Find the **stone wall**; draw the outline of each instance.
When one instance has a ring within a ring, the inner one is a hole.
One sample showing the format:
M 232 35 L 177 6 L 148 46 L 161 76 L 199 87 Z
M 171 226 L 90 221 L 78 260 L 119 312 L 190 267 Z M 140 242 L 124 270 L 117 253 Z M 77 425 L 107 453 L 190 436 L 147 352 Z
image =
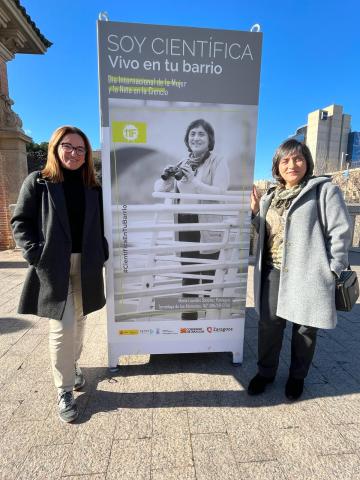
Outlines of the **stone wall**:
M 27 175 L 26 150 L 26 143 L 31 139 L 22 132 L 9 129 L 8 130 L 0 128 L 0 162 L 1 166 L 0 183 L 0 250 L 13 248 L 14 244 L 10 224 L 10 205 L 15 204 L 17 200 L 22 183 Z
M 333 183 L 337 184 L 341 189 L 343 193 L 346 203 L 349 204 L 360 203 L 360 167 L 355 169 L 350 169 L 348 177 L 344 176 L 342 172 L 336 172 L 332 174 L 333 180 L 332 178 Z
M 0 233 L 0 251 L 16 247 L 14 242 L 10 225 L 10 219 L 11 217 L 9 205 L 8 186 L 7 177 L 4 171 L 4 158 L 0 154 Z

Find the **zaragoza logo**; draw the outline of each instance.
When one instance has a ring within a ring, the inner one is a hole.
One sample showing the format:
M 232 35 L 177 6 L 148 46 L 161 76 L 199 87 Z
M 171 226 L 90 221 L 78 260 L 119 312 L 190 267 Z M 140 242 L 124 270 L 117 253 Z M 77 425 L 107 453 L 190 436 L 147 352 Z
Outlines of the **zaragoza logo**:
M 112 124 L 112 141 L 115 143 L 147 143 L 147 126 L 145 122 L 113 121 Z

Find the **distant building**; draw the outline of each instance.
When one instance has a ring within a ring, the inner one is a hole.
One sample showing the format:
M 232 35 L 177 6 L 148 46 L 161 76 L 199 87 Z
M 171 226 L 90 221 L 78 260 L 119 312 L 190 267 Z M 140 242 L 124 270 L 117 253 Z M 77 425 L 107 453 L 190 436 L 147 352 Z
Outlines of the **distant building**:
M 296 130 L 295 134 L 290 137 L 291 138 L 295 139 L 300 142 L 305 142 L 306 138 L 306 135 L 307 125 L 305 125 L 300 127 Z
M 348 150 L 347 148 L 348 155 L 348 159 L 351 163 L 351 167 L 353 168 L 360 167 L 360 132 L 352 132 L 349 134 L 348 141 Z
M 328 173 L 344 169 L 349 165 L 351 168 L 360 165 L 360 132 L 351 132 L 351 115 L 343 113 L 343 107 L 340 105 L 331 105 L 308 114 L 308 124 L 298 128 L 295 134 L 290 137 L 304 142 L 309 148 L 313 156 L 315 167 L 315 174 Z

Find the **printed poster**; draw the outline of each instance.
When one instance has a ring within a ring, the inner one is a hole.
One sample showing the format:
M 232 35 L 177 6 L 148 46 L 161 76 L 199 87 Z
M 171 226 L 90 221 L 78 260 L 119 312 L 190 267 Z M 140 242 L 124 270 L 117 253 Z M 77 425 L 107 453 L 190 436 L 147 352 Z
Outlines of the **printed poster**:
M 190 337 L 210 345 L 215 334 L 229 339 L 241 331 L 245 312 L 250 223 L 249 218 L 249 198 L 253 180 L 257 121 L 262 34 L 250 32 L 136 24 L 101 21 L 98 25 L 100 104 L 103 148 L 102 153 L 106 235 L 111 244 L 107 273 L 109 331 L 122 341 L 129 341 L 129 337 L 143 338 L 147 346 L 140 350 L 149 351 L 149 345 L 172 339 L 171 351 L 194 351 L 194 347 L 181 347 Z M 157 351 L 169 351 L 164 346 Z

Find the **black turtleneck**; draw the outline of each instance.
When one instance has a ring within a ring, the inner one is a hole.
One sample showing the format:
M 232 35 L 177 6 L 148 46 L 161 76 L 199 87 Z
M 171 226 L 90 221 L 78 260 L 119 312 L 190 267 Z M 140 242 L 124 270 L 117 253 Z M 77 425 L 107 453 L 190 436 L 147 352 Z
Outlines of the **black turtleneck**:
M 75 170 L 71 170 L 63 168 L 62 171 L 64 179 L 63 184 L 63 188 L 65 197 L 72 240 L 72 253 L 81 253 L 82 251 L 83 228 L 85 215 L 85 200 L 84 187 L 82 175 L 82 168 Z

